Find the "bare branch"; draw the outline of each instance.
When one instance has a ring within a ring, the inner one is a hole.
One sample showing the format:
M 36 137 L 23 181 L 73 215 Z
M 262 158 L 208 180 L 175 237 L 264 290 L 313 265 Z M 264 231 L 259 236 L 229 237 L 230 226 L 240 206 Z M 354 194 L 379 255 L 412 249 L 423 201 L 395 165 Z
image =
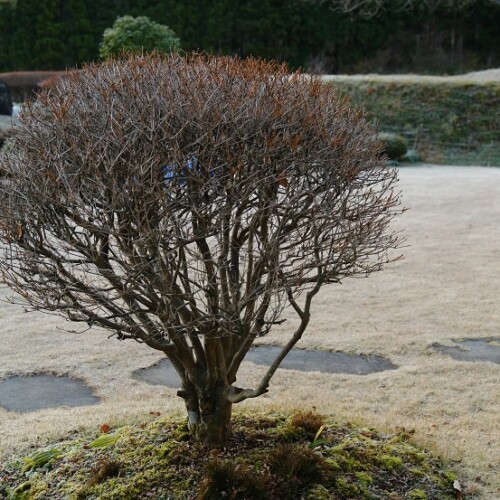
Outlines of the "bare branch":
M 387 169 L 375 132 L 359 113 L 321 82 L 273 63 L 196 54 L 185 57 L 137 56 L 87 67 L 77 73 L 69 73 L 23 109 L 17 134 L 0 153 L 0 238 L 3 243 L 0 267 L 4 280 L 34 309 L 62 315 L 72 321 L 108 329 L 119 339 L 133 339 L 165 353 L 181 377 L 185 403 L 195 423 L 231 404 L 265 393 L 277 368 L 308 327 L 312 298 L 323 285 L 338 283 L 346 277 L 366 277 L 397 257 L 388 252 L 402 244 L 398 235 L 388 229 L 393 218 L 400 212 L 396 170 Z M 301 322 L 255 390 L 241 390 L 234 387 L 239 369 L 253 343 L 280 322 L 284 308 L 292 307 Z

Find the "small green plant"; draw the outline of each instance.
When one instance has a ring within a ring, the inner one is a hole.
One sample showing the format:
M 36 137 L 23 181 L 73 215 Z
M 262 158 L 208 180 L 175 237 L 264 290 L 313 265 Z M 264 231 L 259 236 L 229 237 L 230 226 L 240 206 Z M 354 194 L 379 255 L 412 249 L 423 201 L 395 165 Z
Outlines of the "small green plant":
M 99 52 L 100 56 L 104 59 L 124 53 L 149 53 L 155 51 L 169 53 L 176 49 L 180 46 L 180 42 L 173 30 L 166 26 L 157 23 L 144 16 L 140 16 L 135 18 L 131 16 L 124 16 L 117 19 L 111 28 L 106 29 L 103 35 L 103 39 L 100 45 Z
M 26 472 L 40 468 L 51 464 L 55 459 L 59 458 L 62 454 L 60 450 L 52 448 L 53 449 L 44 450 L 36 453 L 28 457 L 24 457 L 24 462 L 23 471 Z
M 397 160 L 407 153 L 408 145 L 406 139 L 398 134 L 390 133 L 381 133 L 377 135 L 377 140 L 382 143 L 384 153 L 388 156 L 390 160 Z
M 107 448 L 113 445 L 117 442 L 119 438 L 119 434 L 105 434 L 101 435 L 92 442 L 89 444 L 89 448 Z

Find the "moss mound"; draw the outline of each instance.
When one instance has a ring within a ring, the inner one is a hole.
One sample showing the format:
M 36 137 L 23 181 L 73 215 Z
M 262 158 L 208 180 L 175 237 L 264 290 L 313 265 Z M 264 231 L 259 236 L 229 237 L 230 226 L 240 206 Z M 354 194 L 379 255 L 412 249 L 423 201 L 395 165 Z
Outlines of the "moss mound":
M 410 144 L 417 149 L 425 161 L 439 163 L 500 166 L 500 145 L 498 119 L 494 111 L 500 107 L 500 83 L 494 83 L 443 81 L 437 82 L 365 80 L 344 79 L 330 83 L 342 93 L 350 95 L 356 105 L 365 109 L 369 118 L 378 121 L 381 129 L 404 135 L 410 139 Z
M 234 416 L 233 439 L 222 449 L 209 449 L 201 443 L 192 440 L 184 423 L 170 419 L 158 419 L 152 422 L 126 426 L 113 430 L 101 425 L 102 435 L 83 435 L 70 441 L 62 441 L 32 455 L 2 464 L 0 471 L 0 497 L 15 499 L 135 499 L 140 498 L 171 499 L 331 499 L 384 499 L 388 498 L 455 499 L 452 483 L 456 478 L 439 460 L 409 443 L 407 433 L 384 435 L 372 429 L 357 429 L 349 425 L 327 423 L 308 412 L 297 419 L 278 414 L 247 417 L 243 415 Z

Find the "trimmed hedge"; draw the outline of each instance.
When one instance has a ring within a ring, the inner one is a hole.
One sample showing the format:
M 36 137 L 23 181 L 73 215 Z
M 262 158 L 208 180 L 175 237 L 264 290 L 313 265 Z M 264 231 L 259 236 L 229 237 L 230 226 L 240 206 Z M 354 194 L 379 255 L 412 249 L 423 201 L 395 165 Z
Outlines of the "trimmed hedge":
M 406 139 L 400 135 L 391 133 L 384 132 L 377 135 L 379 136 L 376 138 L 383 144 L 384 150 L 390 160 L 397 160 L 407 153 L 408 145 Z
M 416 148 L 427 162 L 486 165 L 500 166 L 500 133 L 498 117 L 500 106 L 500 82 L 481 83 L 448 81 L 391 81 L 361 80 L 343 78 L 330 82 L 342 93 L 349 94 L 354 104 L 365 109 L 369 118 L 379 122 L 380 130 L 386 130 L 405 135 L 409 140 L 409 148 Z

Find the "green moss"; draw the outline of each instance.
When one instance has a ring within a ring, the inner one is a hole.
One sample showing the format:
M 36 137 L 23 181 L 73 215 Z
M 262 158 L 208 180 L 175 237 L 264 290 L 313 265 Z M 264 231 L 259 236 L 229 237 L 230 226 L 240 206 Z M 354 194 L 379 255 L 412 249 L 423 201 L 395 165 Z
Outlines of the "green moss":
M 457 481 L 457 477 L 455 473 L 451 471 L 447 471 L 445 470 L 441 472 L 444 478 L 444 480 L 450 483 L 453 483 L 456 479 Z
M 368 499 L 386 497 L 390 491 L 404 498 L 423 493 L 430 498 L 453 499 L 451 484 L 456 476 L 445 469 L 438 460 L 407 442 L 407 436 L 385 436 L 372 429 L 355 429 L 326 422 L 321 434 L 321 443 L 311 449 L 312 433 L 294 432 L 288 416 L 278 415 L 252 416 L 236 415 L 233 424 L 235 438 L 220 450 L 212 450 L 189 436 L 185 424 L 168 419 L 116 429 L 121 438 L 109 448 L 87 448 L 97 438 L 94 432 L 75 440 L 56 444 L 62 455 L 52 463 L 52 469 L 32 472 L 27 482 L 22 470 L 23 462 L 9 462 L 9 481 L 2 486 L 4 492 L 18 491 L 17 496 L 9 495 L 17 500 L 36 498 L 71 499 L 187 498 L 200 492 L 201 484 L 209 485 L 208 493 L 217 494 L 221 481 L 208 478 L 207 462 L 222 464 L 215 472 L 230 477 L 221 491 L 230 483 L 232 492 L 250 490 L 253 478 L 258 478 L 262 487 L 273 498 L 346 498 Z
M 282 440 L 286 442 L 290 443 L 303 440 L 307 437 L 307 432 L 303 428 L 294 426 L 287 423 L 286 425 L 280 426 L 273 430 L 270 430 L 270 433 L 275 435 Z
M 325 464 L 332 472 L 336 472 L 341 470 L 341 467 L 337 461 L 331 458 L 326 458 L 325 460 Z
M 123 484 L 123 482 L 118 479 L 110 480 L 104 485 L 100 485 L 93 488 L 89 488 L 87 495 L 91 495 L 102 500 L 133 500 L 141 497 L 142 491 L 141 487 L 143 482 L 142 482 L 140 477 L 137 477 L 139 484 Z
M 320 484 L 313 485 L 307 492 L 306 500 L 330 500 L 332 497 L 330 493 L 326 487 Z
M 33 484 L 29 481 L 25 481 L 18 486 L 13 490 L 13 494 L 15 498 L 23 498 L 23 495 L 28 493 L 27 492 L 31 489 L 32 485 Z
M 378 457 L 378 461 L 381 466 L 385 469 L 389 471 L 398 470 L 402 468 L 403 466 L 403 461 L 400 457 L 388 455 L 382 455 Z
M 355 472 L 355 475 L 358 480 L 361 484 L 368 485 L 372 483 L 373 483 L 373 479 L 370 474 L 369 474 L 365 472 Z
M 416 477 L 423 477 L 425 476 L 425 472 L 422 468 L 416 467 L 411 467 L 409 470 L 410 473 Z
M 337 492 L 342 496 L 348 498 L 359 498 L 360 492 L 361 494 L 359 487 L 354 483 L 345 477 L 338 477 L 335 483 Z
M 364 465 L 347 451 L 338 446 L 327 451 L 329 457 L 333 459 L 334 463 L 338 465 L 343 472 L 353 473 L 365 470 Z
M 427 500 L 428 496 L 426 492 L 419 489 L 414 489 L 409 492 L 407 498 L 410 500 Z

